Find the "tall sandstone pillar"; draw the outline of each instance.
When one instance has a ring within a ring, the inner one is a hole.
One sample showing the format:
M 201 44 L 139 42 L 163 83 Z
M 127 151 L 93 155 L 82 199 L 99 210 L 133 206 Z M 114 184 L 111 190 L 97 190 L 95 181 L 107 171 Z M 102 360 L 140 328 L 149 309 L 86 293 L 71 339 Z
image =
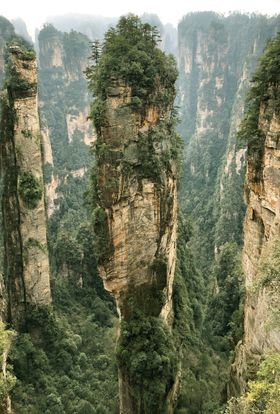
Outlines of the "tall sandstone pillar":
M 178 385 L 178 367 L 172 331 L 172 295 L 176 256 L 177 206 L 177 176 L 180 141 L 175 131 L 174 103 L 176 71 L 173 60 L 157 49 L 152 28 L 142 24 L 133 16 L 121 19 L 117 29 L 108 32 L 100 63 L 93 70 L 97 85 L 100 79 L 100 89 L 96 88 L 93 116 L 97 133 L 95 170 L 93 177 L 95 205 L 94 222 L 99 271 L 105 287 L 115 298 L 121 322 L 118 352 L 120 395 L 120 414 L 160 414 L 173 412 L 173 401 Z M 120 72 L 132 70 L 126 80 L 117 74 L 113 64 L 115 58 L 120 59 Z M 129 53 L 134 57 L 138 52 L 144 59 L 124 63 Z M 126 48 L 131 49 L 119 55 Z M 147 86 L 141 88 L 140 83 Z
M 24 313 L 27 305 L 43 306 L 51 302 L 49 262 L 46 233 L 46 219 L 44 199 L 40 127 L 38 109 L 37 86 L 37 69 L 34 51 L 25 42 L 16 41 L 7 47 L 6 76 L 6 91 L 3 95 L 1 121 L 1 165 L 3 185 L 2 207 L 3 217 L 4 247 L 4 274 L 8 296 L 8 319 L 15 325 L 24 321 Z

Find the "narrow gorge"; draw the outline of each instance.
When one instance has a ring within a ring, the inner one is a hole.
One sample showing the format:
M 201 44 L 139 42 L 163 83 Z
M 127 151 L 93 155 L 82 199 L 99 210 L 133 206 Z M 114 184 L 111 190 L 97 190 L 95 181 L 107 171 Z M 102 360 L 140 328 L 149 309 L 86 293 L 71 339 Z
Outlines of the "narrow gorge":
M 276 414 L 280 411 L 279 379 L 280 365 L 279 303 L 280 252 L 279 247 L 280 165 L 279 130 L 280 17 L 235 13 L 196 12 L 183 16 L 177 28 L 161 22 L 157 16 L 145 13 L 141 18 L 130 14 L 119 19 L 85 15 L 52 16 L 37 34 L 33 48 L 24 21 L 0 19 L 0 48 L 1 118 L 0 141 L 1 176 L 0 273 L 0 412 L 18 414 Z

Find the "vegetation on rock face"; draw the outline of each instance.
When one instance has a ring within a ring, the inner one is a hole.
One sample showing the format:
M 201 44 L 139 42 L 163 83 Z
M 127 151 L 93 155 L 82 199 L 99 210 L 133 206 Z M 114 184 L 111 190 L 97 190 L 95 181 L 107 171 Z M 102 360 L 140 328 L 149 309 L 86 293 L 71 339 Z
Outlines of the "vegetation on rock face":
M 31 172 L 25 172 L 21 174 L 20 173 L 19 182 L 19 193 L 26 206 L 32 209 L 36 208 L 40 200 L 41 200 L 43 191 L 42 184 Z
M 89 147 L 83 143 L 84 134 L 80 130 L 73 131 L 72 142 L 68 142 L 67 126 L 65 120 L 68 113 L 76 115 L 85 110 L 87 104 L 86 81 L 83 77 L 80 58 L 86 53 L 81 47 L 79 57 L 76 47 L 72 55 L 72 61 L 68 61 L 70 43 L 67 42 L 66 64 L 69 71 L 73 66 L 73 60 L 78 60 L 76 67 L 81 79 L 69 82 L 65 71 L 54 68 L 48 70 L 41 68 L 40 79 L 40 98 L 44 103 L 41 113 L 44 126 L 48 126 L 54 158 L 54 167 L 50 164 L 46 165 L 45 172 L 48 183 L 55 174 L 59 183 L 58 191 L 60 196 L 57 202 L 57 209 L 48 224 L 49 228 L 48 234 L 52 275 L 52 286 L 53 306 L 42 309 L 28 307 L 26 324 L 18 334 L 9 357 L 17 380 L 11 394 L 14 411 L 25 414 L 35 413 L 60 414 L 80 413 L 107 414 L 117 413 L 118 408 L 117 370 L 114 354 L 116 336 L 115 321 L 116 317 L 114 304 L 104 290 L 96 269 L 91 225 L 84 202 L 84 195 L 88 173 L 81 177 L 72 175 L 73 170 L 88 168 L 90 163 Z M 34 209 L 42 193 L 42 184 L 29 171 L 19 171 L 15 168 L 12 172 L 18 174 L 18 178 L 14 180 L 23 202 Z M 43 248 L 34 238 L 29 238 L 22 247 L 25 259 L 32 248 Z M 14 119 L 14 114 L 6 108 L 9 123 L 9 138 L 13 143 Z M 70 40 L 79 42 L 80 36 L 76 33 L 69 34 Z M 28 130 L 21 134 L 29 138 Z
M 94 204 L 95 250 L 98 254 L 99 265 L 105 266 L 113 253 L 108 226 L 110 219 L 110 210 L 115 201 L 123 198 L 129 193 L 132 182 L 137 184 L 140 190 L 146 181 L 153 183 L 160 198 L 160 216 L 161 236 L 170 222 L 174 200 L 167 187 L 169 177 L 175 181 L 177 177 L 181 146 L 181 141 L 175 130 L 176 114 L 173 105 L 177 72 L 174 60 L 171 56 L 167 56 L 157 47 L 158 37 L 156 29 L 145 23 L 135 16 L 130 15 L 120 19 L 116 27 L 109 30 L 105 35 L 104 43 L 101 51 L 98 42 L 94 43 L 92 49 L 93 64 L 86 70 L 90 88 L 94 95 L 91 116 L 94 122 L 97 135 L 95 150 L 96 159 L 92 180 L 92 189 Z M 124 292 L 124 298 L 120 306 L 123 320 L 118 348 L 118 360 L 121 376 L 129 383 L 128 397 L 136 413 L 162 413 L 166 411 L 166 399 L 174 383 L 178 367 L 173 334 L 167 331 L 159 317 L 162 307 L 165 302 L 164 291 L 167 280 L 167 265 L 165 256 L 159 253 L 147 271 L 155 277 L 138 287 L 131 284 Z M 121 128 L 110 128 L 110 116 L 115 117 Z M 115 96 L 119 103 L 125 96 L 124 102 L 115 108 L 109 107 Z M 155 240 L 159 246 L 161 240 Z
M 248 385 L 248 391 L 245 396 L 238 398 L 232 398 L 229 402 L 225 411 L 224 414 L 275 414 L 280 412 L 280 354 L 271 352 L 266 355 L 261 363 L 255 379 L 254 381 L 250 381 Z
M 191 272 L 187 280 L 196 274 L 200 275 L 202 286 L 207 286 L 204 297 L 199 297 L 198 302 L 193 309 L 199 309 L 201 316 L 201 328 L 193 332 L 187 334 L 195 342 L 191 347 L 189 364 L 183 363 L 183 377 L 188 376 L 190 382 L 183 380 L 182 393 L 178 406 L 178 413 L 217 413 L 226 399 L 225 384 L 228 380 L 234 346 L 242 335 L 242 302 L 243 298 L 242 277 L 239 258 L 242 247 L 242 223 L 245 210 L 243 201 L 244 157 L 241 146 L 237 147 L 236 128 L 242 117 L 242 109 L 248 87 L 246 79 L 253 71 L 267 41 L 280 27 L 280 16 L 269 19 L 255 15 L 248 16 L 235 13 L 226 17 L 209 12 L 188 14 L 179 24 L 179 91 L 178 100 L 182 122 L 179 126 L 179 130 L 186 142 L 181 198 L 181 205 L 193 228 L 190 240 L 186 245 L 187 251 L 192 254 L 196 270 L 186 263 L 185 270 Z M 192 308 L 183 305 L 179 295 L 180 313 L 187 312 L 186 320 L 192 321 Z M 187 304 L 188 293 L 181 279 L 177 280 Z M 186 325 L 183 320 L 178 320 L 182 326 Z M 177 302 L 178 292 L 175 288 L 175 297 Z M 194 294 L 190 293 L 189 303 Z M 199 363 L 205 360 L 204 367 Z
M 98 263 L 103 262 L 111 256 L 113 247 L 110 244 L 110 239 L 108 225 L 108 219 L 106 214 L 102 208 L 96 207 L 93 213 L 93 225 L 95 236 L 94 245 L 95 249 L 95 253 Z
M 66 123 L 67 115 L 78 115 L 87 106 L 86 84 L 79 63 L 88 57 L 89 43 L 86 37 L 76 32 L 63 34 L 48 24 L 39 35 L 41 52 L 40 85 L 41 114 L 43 125 L 49 130 L 55 165 L 45 165 L 45 181 L 50 183 L 54 174 L 58 179 L 56 209 L 49 221 L 49 241 L 53 278 L 54 307 L 41 312 L 37 309 L 30 310 L 26 328 L 17 338 L 11 356 L 14 372 L 5 381 L 0 374 L 0 400 L 11 392 L 15 411 L 24 414 L 36 413 L 57 414 L 112 414 L 118 412 L 117 368 L 115 358 L 116 314 L 114 305 L 104 290 L 97 269 L 97 261 L 108 260 L 110 240 L 104 207 L 96 207 L 99 201 L 98 174 L 93 174 L 94 191 L 84 197 L 89 174 L 79 177 L 72 175 L 73 170 L 88 169 L 92 161 L 81 131 L 75 130 L 70 143 Z M 193 65 L 189 84 L 180 81 L 181 95 L 190 96 L 190 102 L 183 102 L 183 120 L 180 130 L 188 139 L 194 133 L 197 117 L 198 98 L 211 114 L 211 129 L 188 148 L 185 180 L 182 185 L 187 197 L 182 199 L 185 216 L 189 215 L 191 224 L 181 218 L 177 251 L 177 263 L 173 299 L 175 344 L 182 362 L 182 385 L 175 414 L 219 414 L 225 399 L 225 385 L 229 377 L 228 370 L 234 346 L 242 334 L 242 288 L 239 255 L 241 239 L 241 197 L 236 189 L 241 187 L 242 175 L 237 177 L 235 164 L 229 167 L 229 176 L 234 178 L 227 186 L 220 186 L 221 160 L 225 155 L 232 106 L 243 62 L 250 56 L 252 42 L 263 27 L 260 38 L 269 37 L 272 31 L 265 18 L 251 19 L 247 16 L 229 16 L 226 22 L 214 13 L 185 17 L 180 26 L 180 41 L 189 39 L 194 54 L 198 46 L 196 34 L 199 30 L 207 35 L 209 57 L 201 75 L 206 81 L 198 97 L 200 68 L 193 55 Z M 98 42 L 93 45 L 92 54 L 94 64 L 87 72 L 95 98 L 92 107 L 92 115 L 98 135 L 106 124 L 105 99 L 116 92 L 110 82 L 118 79 L 131 88 L 132 98 L 127 110 L 143 116 L 147 105 L 165 109 L 173 99 L 176 70 L 173 59 L 164 55 L 157 47 L 157 33 L 154 28 L 132 17 L 122 18 L 117 28 L 109 30 L 102 48 Z M 174 339 L 156 316 L 162 303 L 157 287 L 149 296 L 144 288 L 141 292 L 132 292 L 133 306 L 146 302 L 145 316 L 138 311 L 128 320 L 123 322 L 117 357 L 131 382 L 135 400 L 143 398 L 145 411 L 164 413 L 163 401 L 173 382 L 178 360 L 174 355 Z M 163 171 L 173 174 L 174 163 L 178 162 L 181 145 L 175 132 L 176 114 L 170 114 L 167 132 L 165 123 L 157 125 L 147 136 L 139 135 L 136 148 L 124 148 L 123 154 L 110 152 L 106 143 L 97 141 L 96 157 L 109 165 L 116 164 L 124 177 L 148 178 L 154 181 L 159 189 Z M 253 88 L 239 136 L 248 142 L 249 155 L 260 169 L 262 135 L 258 125 L 260 109 L 265 108 L 268 119 L 279 106 L 279 35 L 270 45 L 253 80 Z M 279 354 L 268 354 L 261 365 L 256 380 L 250 383 L 248 392 L 243 398 L 232 400 L 228 406 L 226 414 L 273 414 L 279 411 Z M 279 246 L 275 245 L 260 269 L 258 287 L 279 281 Z M 40 184 L 25 172 L 18 180 L 22 198 L 33 209 L 40 197 Z M 25 95 L 35 86 L 19 78 L 16 70 L 11 68 L 12 91 Z M 54 51 L 53 38 L 62 49 L 62 67 L 44 67 Z M 167 275 L 165 257 L 157 256 L 150 269 L 162 279 Z M 221 211 L 217 194 L 221 191 L 231 194 L 223 208 L 225 225 L 216 226 Z M 224 72 L 216 65 L 226 44 L 230 45 Z M 10 333 L 0 326 L 0 354 L 11 338 Z M 27 66 L 34 57 L 32 49 L 26 45 L 22 57 Z M 119 183 L 113 174 L 105 183 L 109 194 Z M 24 248 L 40 247 L 30 238 Z M 0 29 L 10 31 L 11 27 L 0 19 Z M 225 80 L 221 87 L 215 83 L 221 76 Z M 215 68 L 209 80 L 207 71 L 210 66 Z M 159 151 L 161 140 L 169 143 Z M 165 210 L 160 215 L 169 222 Z M 213 267 L 214 248 L 218 246 Z M 23 131 L 27 139 L 30 131 Z M 49 53 L 44 47 L 49 43 Z
M 105 35 L 104 43 L 102 49 L 102 54 L 98 54 L 98 45 L 93 44 L 92 57 L 96 64 L 88 69 L 88 76 L 91 88 L 97 98 L 104 99 L 110 94 L 112 79 L 124 80 L 122 81 L 132 88 L 132 95 L 134 98 L 134 104 L 140 111 L 145 103 L 159 103 L 163 106 L 165 101 L 169 101 L 167 94 L 174 94 L 174 83 L 177 77 L 176 65 L 172 56 L 166 56 L 157 46 L 159 38 L 157 29 L 146 23 L 142 23 L 138 17 L 132 15 L 127 17 L 122 17 L 115 28 L 109 29 Z M 152 102 L 155 98 L 158 102 Z M 157 91 L 159 85 L 161 90 Z
M 265 247 L 263 251 L 255 281 L 254 290 L 258 291 L 266 286 L 270 290 L 272 289 L 277 290 L 280 284 L 280 240 L 277 238 L 272 238 Z
M 243 303 L 244 299 L 243 284 L 243 276 L 241 266 L 240 249 L 237 244 L 230 243 L 226 243 L 217 257 L 213 270 L 213 275 L 218 286 L 218 290 L 210 300 L 208 307 L 208 311 L 206 319 L 206 325 L 210 333 L 209 338 L 214 349 L 223 350 L 229 352 L 234 349 L 238 342 L 242 338 L 243 332 L 242 326 L 243 324 Z
M 129 381 L 135 401 L 138 401 L 136 412 L 151 413 L 158 413 L 162 414 L 166 412 L 166 408 L 165 403 L 168 391 L 175 380 L 178 367 L 177 366 L 178 362 L 172 336 L 162 321 L 155 317 L 148 317 L 142 314 L 138 310 L 128 322 L 122 322 L 121 329 L 121 334 L 118 345 L 117 358 L 122 370 L 126 375 Z
M 14 100 L 16 98 L 27 97 L 36 93 L 37 89 L 37 83 L 32 83 L 19 71 L 23 68 L 28 68 L 31 61 L 34 61 L 36 57 L 35 52 L 33 48 L 28 42 L 21 38 L 17 36 L 12 38 L 6 45 L 6 55 L 7 69 L 6 84 L 11 96 Z M 23 66 L 20 68 L 15 64 L 13 56 L 14 55 L 18 61 Z
M 260 124 L 262 113 L 265 113 L 265 122 L 270 121 L 274 113 L 279 114 L 280 100 L 279 86 L 280 80 L 280 33 L 278 36 L 269 42 L 261 59 L 258 67 L 252 78 L 252 86 L 248 95 L 245 115 L 240 127 L 239 138 L 247 142 L 249 162 L 253 166 L 255 173 L 254 177 L 257 181 L 261 179 L 262 173 L 264 146 L 265 134 L 263 128 Z
M 16 333 L 10 330 L 7 330 L 3 322 L 1 320 L 0 325 L 0 368 L 1 366 L 0 375 L 0 411 L 2 408 L 2 412 L 6 412 L 6 400 L 9 394 L 15 385 L 16 381 L 15 377 L 12 373 L 11 367 L 7 363 L 5 360 L 6 367 L 5 372 L 3 370 L 4 363 L 3 359 L 6 358 L 7 360 L 8 353 L 11 347 L 11 343 Z
M 158 36 L 156 29 L 132 15 L 120 19 L 116 27 L 111 29 L 106 33 L 102 49 L 97 41 L 92 44 L 92 65 L 88 67 L 87 74 L 90 89 L 94 95 L 91 114 L 97 134 L 97 141 L 95 147 L 96 164 L 92 181 L 94 197 L 100 208 L 108 207 L 112 198 L 118 191 L 119 182 L 121 175 L 126 183 L 134 176 L 139 182 L 143 178 L 148 178 L 159 184 L 166 174 L 173 175 L 180 158 L 181 142 L 179 137 L 175 130 L 176 118 L 176 112 L 172 110 L 175 91 L 174 85 L 177 74 L 176 66 L 173 58 L 164 54 L 157 46 Z M 106 99 L 111 96 L 117 96 L 121 88 L 130 88 L 132 96 L 130 101 L 118 109 L 120 118 L 125 123 L 127 117 L 134 113 L 141 114 L 141 122 L 144 122 L 148 109 L 156 111 L 157 124 L 145 133 L 139 133 L 133 144 L 119 140 L 118 145 L 118 152 L 111 148 L 105 141 L 102 131 L 107 124 Z M 105 250 L 103 245 L 99 250 Z M 105 225 L 103 233 L 107 231 Z

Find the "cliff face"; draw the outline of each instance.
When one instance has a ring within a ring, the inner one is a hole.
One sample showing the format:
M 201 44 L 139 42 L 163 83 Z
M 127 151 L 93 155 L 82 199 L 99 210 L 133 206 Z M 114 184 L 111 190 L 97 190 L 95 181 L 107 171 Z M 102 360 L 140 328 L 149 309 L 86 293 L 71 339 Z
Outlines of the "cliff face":
M 14 36 L 14 29 L 10 22 L 4 18 L 5 17 L 0 16 L 0 90 L 2 91 L 4 81 L 5 73 L 5 61 L 4 54 L 6 43 L 13 34 Z M 0 231 L 0 267 L 1 283 L 0 281 L 1 289 L 1 297 L 4 298 L 4 287 L 2 278 L 3 272 L 3 231 Z M 5 307 L 4 301 L 0 300 L 0 308 L 1 308 L 0 312 L 2 315 Z M 0 199 L 2 196 L 2 188 L 1 175 L 0 178 Z M 0 210 L 0 224 L 2 221 L 2 213 Z M 0 100 L 0 113 L 2 105 L 1 100 Z
M 174 161 L 167 161 L 166 168 L 158 169 L 157 164 L 161 165 L 162 158 L 170 153 L 172 144 L 166 131 L 170 113 L 159 110 L 152 106 L 146 108 L 144 117 L 131 109 L 131 88 L 115 79 L 112 83 L 106 103 L 105 110 L 106 125 L 98 137 L 97 146 L 102 146 L 102 158 L 99 158 L 99 166 L 98 185 L 102 210 L 96 209 L 95 228 L 101 226 L 100 212 L 104 211 L 103 226 L 98 229 L 98 235 L 101 239 L 107 233 L 107 245 L 110 249 L 108 256 L 106 251 L 100 255 L 99 270 L 106 289 L 115 297 L 120 318 L 129 321 L 137 308 L 145 315 L 162 318 L 165 323 L 170 325 L 172 318 L 172 288 L 174 276 L 176 255 L 177 203 L 176 176 L 176 165 Z M 119 377 L 120 387 L 121 413 L 142 413 L 141 403 L 136 401 L 130 391 L 130 381 L 120 365 Z
M 272 316 L 279 311 L 275 294 L 278 287 L 277 281 L 273 281 L 263 289 L 257 290 L 261 286 L 262 268 L 268 261 L 272 261 L 276 251 L 277 242 L 279 242 L 280 232 L 279 224 L 280 218 L 280 165 L 279 161 L 280 149 L 279 139 L 280 133 L 280 120 L 279 113 L 273 113 L 272 119 L 268 122 L 266 110 L 263 110 L 259 121 L 261 129 L 265 135 L 263 163 L 263 179 L 259 184 L 254 181 L 255 173 L 249 160 L 247 170 L 247 210 L 244 225 L 244 235 L 243 266 L 246 278 L 246 287 L 248 294 L 245 310 L 245 336 L 244 341 L 251 352 L 261 354 L 270 349 L 280 352 L 280 327 L 271 320 Z
M 176 118 L 173 108 L 175 93 L 174 85 L 177 74 L 174 61 L 157 48 L 152 27 L 143 23 L 135 16 L 121 18 L 116 28 L 107 33 L 101 55 L 87 71 L 88 76 L 95 98 L 92 108 L 92 115 L 97 133 L 95 170 L 92 179 L 93 184 L 95 248 L 99 271 L 106 289 L 114 296 L 121 322 L 121 326 L 117 352 L 119 371 L 120 399 L 120 412 L 130 414 L 172 413 L 178 385 L 178 364 L 172 331 L 173 312 L 172 297 L 176 255 L 177 213 L 177 176 L 180 141 L 175 131 Z M 139 62 L 138 53 L 143 57 Z M 115 58 L 119 62 L 114 66 Z M 96 50 L 93 46 L 93 57 Z
M 8 20 L 1 16 L 0 17 L 0 86 L 2 89 L 2 83 L 4 79 L 5 71 L 5 66 L 4 51 L 7 40 L 13 35 L 14 35 L 14 29 L 12 25 Z
M 181 109 L 181 118 L 180 133 L 186 139 L 185 174 L 183 191 L 185 195 L 187 211 L 199 231 L 195 242 L 198 253 L 198 260 L 205 266 L 209 266 L 215 254 L 225 242 L 232 241 L 241 243 L 242 225 L 244 210 L 241 189 L 244 177 L 244 149 L 240 148 L 236 140 L 236 131 L 243 114 L 245 96 L 249 86 L 249 80 L 268 38 L 276 34 L 280 24 L 279 18 L 268 19 L 262 16 L 231 15 L 225 18 L 210 12 L 188 14 L 179 25 L 179 91 L 178 98 Z
M 277 77 L 280 65 L 279 58 L 280 40 L 279 36 L 269 45 L 254 79 L 251 95 L 258 91 L 258 97 L 254 99 L 256 109 L 249 109 L 244 121 L 241 132 L 246 134 L 248 141 L 248 155 L 245 192 L 247 208 L 244 224 L 243 268 L 245 276 L 246 298 L 244 314 L 244 335 L 243 342 L 238 345 L 232 372 L 231 394 L 236 394 L 244 392 L 246 385 L 246 380 L 251 377 L 257 369 L 261 357 L 269 350 L 280 352 L 279 295 L 279 277 L 280 265 L 279 261 L 280 229 L 279 225 L 280 215 L 280 165 L 279 161 L 280 149 L 279 139 L 280 132 L 279 98 L 280 92 Z M 256 116 L 256 124 L 255 135 L 248 119 Z
M 171 308 L 172 284 L 174 276 L 176 241 L 177 209 L 176 178 L 176 166 L 171 162 L 169 166 L 170 170 L 157 171 L 160 175 L 156 176 L 156 171 L 147 171 L 147 175 L 155 174 L 152 178 L 139 177 L 137 170 L 141 170 L 143 163 L 149 161 L 144 157 L 151 157 L 150 151 L 154 152 L 156 162 L 171 150 L 171 144 L 165 130 L 169 115 L 168 113 L 160 113 L 158 109 L 152 106 L 147 109 L 144 119 L 128 107 L 123 107 L 131 102 L 131 91 L 126 85 L 115 81 L 115 85 L 111 89 L 111 93 L 106 102 L 106 126 L 102 130 L 101 142 L 104 147 L 104 158 L 99 168 L 99 185 L 102 189 L 101 200 L 106 212 L 108 223 L 109 235 L 112 252 L 110 258 L 100 268 L 106 289 L 114 294 L 121 317 L 126 318 L 129 314 L 128 304 L 130 296 L 137 297 L 138 290 L 141 307 L 147 303 L 147 313 L 157 316 L 161 314 L 166 322 L 170 316 Z M 160 282 L 156 276 L 152 261 L 161 256 L 166 258 L 166 274 Z M 156 289 L 162 291 L 164 298 L 164 304 L 154 305 L 154 310 L 148 309 L 154 299 L 153 284 Z M 127 168 L 127 172 L 120 171 L 120 158 Z M 159 139 L 161 133 L 165 137 Z
M 2 206 L 5 254 L 5 263 L 4 270 L 9 300 L 9 319 L 15 323 L 24 318 L 23 312 L 27 304 L 40 305 L 47 305 L 51 302 L 49 264 L 46 234 L 46 222 L 44 201 L 41 147 L 41 141 L 37 97 L 37 70 L 34 52 L 23 44 L 16 42 L 8 47 L 8 53 L 6 74 L 7 84 L 7 96 L 3 102 L 2 117 L 1 162 L 2 166 L 3 186 Z
M 47 171 L 46 190 L 49 218 L 60 206 L 61 195 L 58 189 L 59 185 L 67 185 L 67 174 L 74 174 L 82 168 L 86 170 L 90 164 L 88 146 L 95 140 L 91 124 L 87 119 L 89 112 L 89 100 L 86 81 L 83 71 L 85 70 L 90 52 L 88 38 L 80 33 L 75 32 L 67 33 L 60 32 L 50 25 L 46 25 L 38 35 L 39 61 L 39 95 L 44 151 L 45 156 L 44 163 Z
M 280 329 L 278 317 L 279 313 L 279 279 L 277 275 L 279 271 L 279 250 L 280 230 L 279 226 L 280 214 L 280 168 L 279 161 L 280 147 L 279 143 L 280 125 L 279 113 L 274 112 L 271 120 L 267 121 L 267 111 L 263 110 L 259 121 L 261 129 L 265 135 L 262 181 L 255 183 L 255 170 L 249 159 L 246 175 L 247 179 L 246 194 L 247 209 L 244 224 L 243 270 L 245 275 L 246 299 L 244 313 L 244 336 L 243 343 L 240 343 L 237 349 L 235 362 L 233 366 L 232 379 L 230 390 L 231 394 L 238 394 L 244 392 L 246 385 L 246 381 L 256 370 L 261 357 L 269 350 L 280 352 Z

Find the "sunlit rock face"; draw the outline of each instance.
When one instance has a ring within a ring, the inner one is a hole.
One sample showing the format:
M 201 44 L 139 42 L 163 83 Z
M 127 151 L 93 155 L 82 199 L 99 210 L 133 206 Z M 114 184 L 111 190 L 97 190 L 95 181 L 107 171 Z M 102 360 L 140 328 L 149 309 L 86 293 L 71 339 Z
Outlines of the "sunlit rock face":
M 41 126 L 43 138 L 44 166 L 49 172 L 49 176 L 45 183 L 45 188 L 47 204 L 47 213 L 49 218 L 58 210 L 64 197 L 58 187 L 67 183 L 68 176 L 75 176 L 83 168 L 86 173 L 90 164 L 89 147 L 95 140 L 92 124 L 88 119 L 90 103 L 84 71 L 85 71 L 90 53 L 90 40 L 84 35 L 77 32 L 65 33 L 58 30 L 51 25 L 46 25 L 39 33 L 38 37 L 39 63 L 39 101 L 41 121 Z M 72 156 L 79 153 L 81 156 Z
M 7 87 L 7 93 L 3 100 L 1 138 L 1 156 L 3 183 L 3 194 L 2 201 L 5 260 L 4 272 L 6 281 L 9 301 L 9 319 L 15 324 L 24 320 L 24 311 L 27 305 L 35 305 L 39 306 L 48 305 L 51 301 L 49 263 L 46 232 L 46 215 L 44 199 L 40 127 L 38 111 L 37 86 L 37 68 L 35 54 L 32 49 L 26 49 L 24 45 L 16 43 L 8 46 L 6 67 Z
M 280 309 L 279 292 L 279 255 L 280 233 L 280 150 L 279 138 L 280 132 L 280 119 L 278 109 L 274 107 L 274 101 L 270 97 L 270 101 L 261 107 L 259 119 L 259 127 L 264 136 L 264 146 L 263 150 L 261 175 L 260 179 L 256 180 L 256 170 L 252 158 L 248 157 L 246 176 L 246 185 L 245 192 L 247 208 L 244 224 L 243 268 L 245 276 L 246 298 L 245 306 L 244 335 L 243 342 L 238 345 L 232 376 L 231 393 L 236 394 L 244 391 L 246 386 L 246 379 L 255 372 L 261 357 L 269 350 L 280 352 L 280 334 L 279 313 Z
M 177 207 L 177 187 L 176 182 L 177 164 L 169 155 L 173 144 L 168 132 L 168 123 L 170 119 L 170 109 L 161 110 L 153 105 L 147 106 L 141 112 L 133 110 L 131 103 L 131 88 L 117 79 L 112 79 L 105 105 L 104 121 L 97 138 L 98 154 L 97 190 L 99 197 L 98 213 L 103 215 L 103 228 L 99 229 L 100 238 L 106 233 L 106 249 L 99 259 L 99 270 L 106 289 L 114 295 L 121 320 L 129 321 L 137 307 L 147 317 L 159 317 L 170 327 L 172 319 L 172 293 L 176 256 Z M 129 381 L 120 367 L 119 375 L 120 385 L 121 413 L 138 412 L 129 389 Z

